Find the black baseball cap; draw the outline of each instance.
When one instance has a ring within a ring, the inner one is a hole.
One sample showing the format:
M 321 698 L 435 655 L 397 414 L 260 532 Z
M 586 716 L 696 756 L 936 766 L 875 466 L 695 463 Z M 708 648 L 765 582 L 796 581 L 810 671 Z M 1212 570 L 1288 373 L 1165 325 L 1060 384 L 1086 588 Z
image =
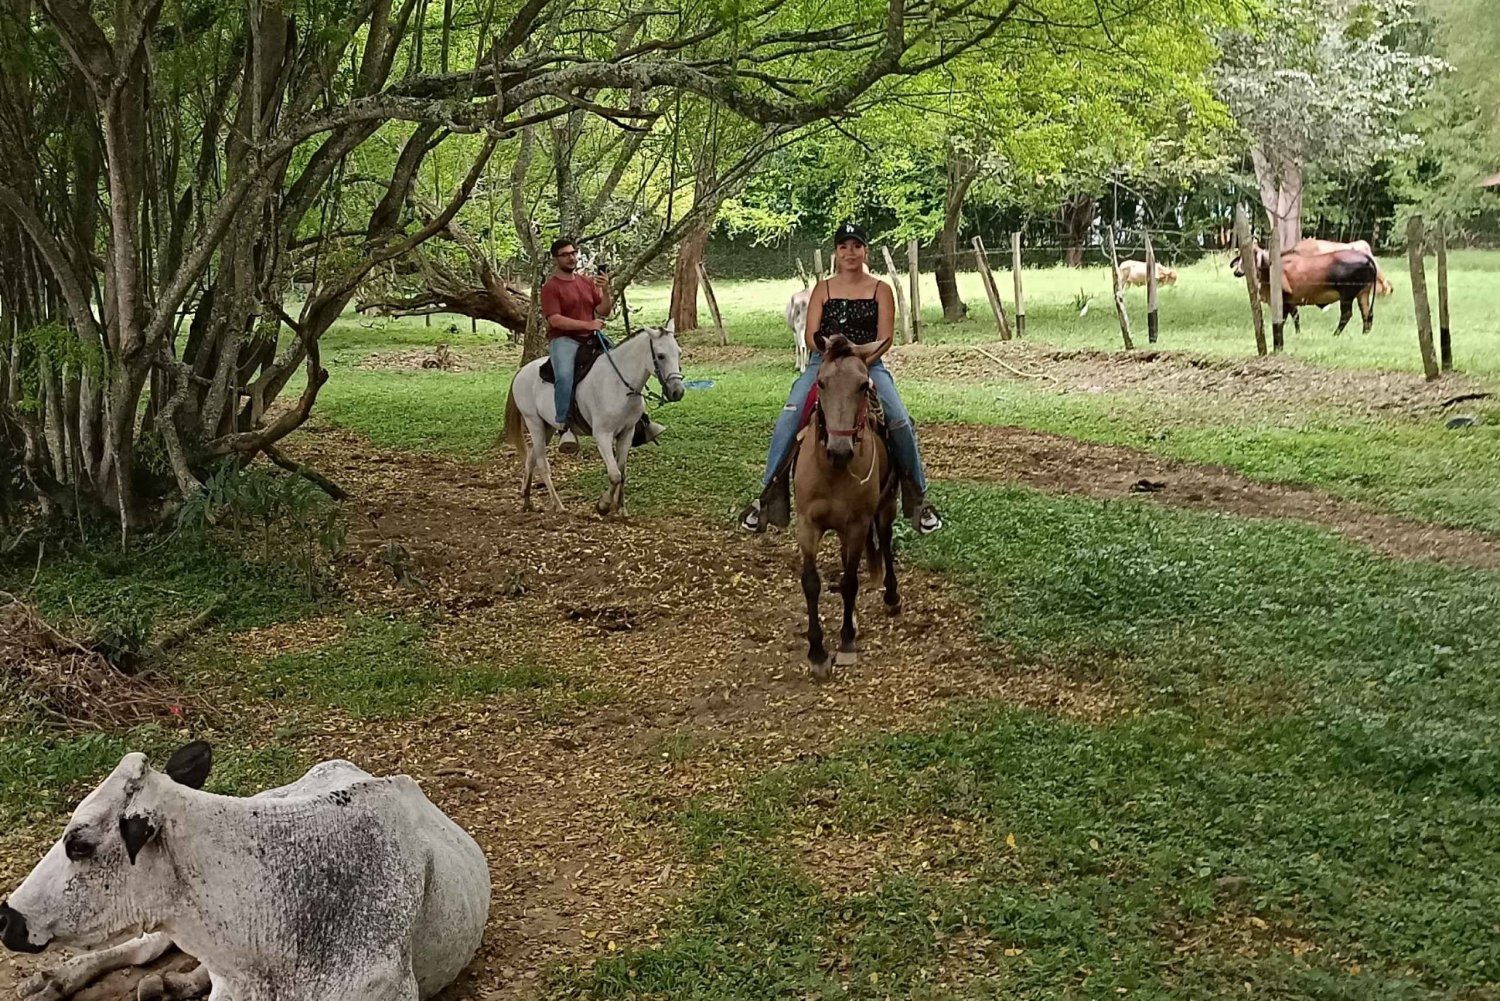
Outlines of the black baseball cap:
M 835 246 L 847 240 L 855 240 L 867 247 L 870 241 L 865 231 L 859 226 L 851 221 L 846 221 L 839 226 L 834 236 L 834 241 Z

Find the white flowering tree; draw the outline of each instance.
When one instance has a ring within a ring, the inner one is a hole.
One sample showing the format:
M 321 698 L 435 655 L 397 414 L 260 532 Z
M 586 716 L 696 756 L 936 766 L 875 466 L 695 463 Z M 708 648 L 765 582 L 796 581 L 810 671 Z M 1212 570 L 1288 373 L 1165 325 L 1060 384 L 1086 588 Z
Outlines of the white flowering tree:
M 1285 0 L 1258 18 L 1251 28 L 1226 33 L 1220 39 L 1222 54 L 1216 76 L 1219 94 L 1247 135 L 1263 207 L 1277 223 L 1283 248 L 1301 239 L 1303 192 L 1310 170 L 1352 171 L 1419 143 L 1419 138 L 1402 127 L 1404 119 L 1422 98 L 1432 77 L 1444 67 L 1440 59 L 1415 51 L 1419 11 L 1414 0 Z

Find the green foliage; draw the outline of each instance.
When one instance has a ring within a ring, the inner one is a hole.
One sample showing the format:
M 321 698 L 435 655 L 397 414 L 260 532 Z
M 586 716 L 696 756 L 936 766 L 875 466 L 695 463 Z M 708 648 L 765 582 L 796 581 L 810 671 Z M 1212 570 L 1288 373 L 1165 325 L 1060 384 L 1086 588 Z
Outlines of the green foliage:
M 313 598 L 325 587 L 326 561 L 342 553 L 346 535 L 346 523 L 341 512 L 320 489 L 308 481 L 294 476 L 269 474 L 257 468 L 240 469 L 235 462 L 223 462 L 214 470 L 200 492 L 183 505 L 178 517 L 179 530 L 203 533 L 211 526 L 228 526 L 236 545 L 245 544 L 247 531 L 258 530 L 262 560 L 270 562 L 274 544 L 281 543 L 279 554 L 300 574 L 306 595 Z

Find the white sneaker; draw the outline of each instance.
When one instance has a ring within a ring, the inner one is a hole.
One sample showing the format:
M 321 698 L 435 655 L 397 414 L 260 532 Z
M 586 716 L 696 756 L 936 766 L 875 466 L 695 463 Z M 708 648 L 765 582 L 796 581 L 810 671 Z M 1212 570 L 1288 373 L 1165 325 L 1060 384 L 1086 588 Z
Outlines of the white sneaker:
M 559 452 L 562 454 L 576 454 L 579 450 L 579 444 L 576 436 L 570 428 L 562 431 L 559 442 Z

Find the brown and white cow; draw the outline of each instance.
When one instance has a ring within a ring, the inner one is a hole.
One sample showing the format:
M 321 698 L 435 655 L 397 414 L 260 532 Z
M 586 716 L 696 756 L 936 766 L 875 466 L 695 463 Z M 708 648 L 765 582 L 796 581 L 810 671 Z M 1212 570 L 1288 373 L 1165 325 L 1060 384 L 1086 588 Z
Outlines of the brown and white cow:
M 1360 240 L 1344 243 L 1313 238 L 1308 238 L 1300 241 L 1293 247 L 1291 252 L 1303 256 L 1316 256 L 1341 250 L 1354 250 L 1362 252 L 1374 259 L 1373 249 L 1368 241 Z M 1385 297 L 1393 294 L 1393 286 L 1376 260 L 1377 277 L 1375 291 L 1377 296 Z
M 1294 251 L 1282 255 L 1283 278 L 1282 282 L 1283 300 L 1286 313 L 1293 321 L 1296 332 L 1300 334 L 1299 307 L 1340 304 L 1340 321 L 1334 335 L 1340 335 L 1351 319 L 1353 302 L 1359 301 L 1363 324 L 1363 333 L 1369 333 L 1373 323 L 1373 299 L 1379 271 L 1373 256 L 1363 250 L 1343 249 L 1321 254 L 1301 254 Z M 1269 253 L 1256 244 L 1254 248 L 1261 296 L 1264 302 L 1270 299 L 1271 262 Z M 1243 277 L 1243 262 L 1237 256 L 1232 264 L 1234 274 Z

